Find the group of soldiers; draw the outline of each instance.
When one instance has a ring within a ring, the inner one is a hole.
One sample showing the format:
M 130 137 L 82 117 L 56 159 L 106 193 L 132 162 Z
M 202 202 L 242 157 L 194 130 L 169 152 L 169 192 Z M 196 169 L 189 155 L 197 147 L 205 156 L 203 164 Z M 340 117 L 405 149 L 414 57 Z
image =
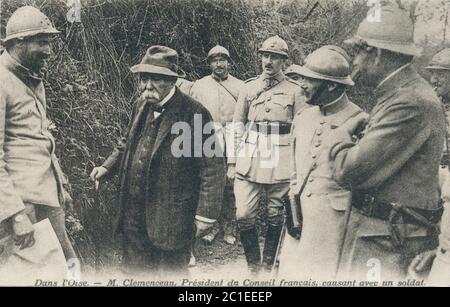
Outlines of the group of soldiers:
M 185 79 L 178 66 L 178 52 L 165 46 L 153 46 L 148 49 L 141 62 L 130 69 L 138 76 L 140 96 L 133 106 L 132 116 L 127 132 L 109 158 L 90 173 L 93 180 L 104 180 L 118 172 L 120 180 L 120 208 L 117 229 L 122 235 L 124 271 L 136 273 L 145 271 L 186 273 L 195 237 L 211 242 L 222 229 L 225 243 L 235 244 L 237 227 L 250 273 L 254 277 L 267 273 L 297 279 L 366 279 L 375 267 L 381 280 L 396 280 L 408 277 L 423 278 L 431 271 L 428 280 L 432 283 L 450 284 L 450 209 L 443 210 L 450 197 L 450 181 L 448 160 L 447 113 L 450 97 L 450 49 L 445 49 L 434 57 L 428 67 L 434 88 L 416 72 L 411 61 L 421 53 L 413 41 L 413 24 L 407 12 L 394 5 L 381 7 L 381 22 L 362 21 L 355 36 L 344 42 L 352 52 L 353 60 L 342 47 L 331 45 L 322 46 L 307 56 L 302 66 L 294 64 L 285 69 L 288 58 L 288 44 L 278 36 L 267 38 L 258 51 L 261 60 L 262 74 L 244 82 L 230 75 L 231 57 L 227 49 L 218 45 L 210 50 L 206 59 L 213 73 L 193 83 Z M 42 76 L 50 53 L 50 38 L 58 33 L 46 16 L 33 7 L 22 7 L 11 16 L 3 43 L 6 49 L 0 57 L 0 197 L 0 242 L 11 233 L 19 247 L 4 260 L 38 244 L 33 224 L 48 217 L 67 259 L 76 257 L 64 228 L 64 206 L 72 201 L 64 188 L 67 182 L 54 154 L 54 140 L 49 132 Z M 203 125 L 212 121 L 215 128 L 201 139 L 203 145 L 211 135 L 223 155 L 198 155 L 174 157 L 173 145 L 178 135 L 172 127 L 182 121 L 192 128 L 199 113 Z M 356 83 L 375 93 L 377 102 L 369 115 L 349 99 L 346 91 Z M 267 205 L 264 241 L 262 252 L 256 223 L 263 197 Z M 0 269 L 9 263 L 1 260 Z

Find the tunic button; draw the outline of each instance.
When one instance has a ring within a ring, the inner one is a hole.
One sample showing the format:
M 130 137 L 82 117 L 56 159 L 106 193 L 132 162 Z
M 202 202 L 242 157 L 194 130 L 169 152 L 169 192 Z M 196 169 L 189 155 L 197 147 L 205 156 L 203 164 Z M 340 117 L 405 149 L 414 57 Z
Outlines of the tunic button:
M 271 109 L 268 107 L 266 107 L 265 111 L 268 112 L 270 112 Z
M 313 154 L 312 157 L 314 159 L 318 156 L 315 154 Z
M 315 144 L 315 147 L 320 147 L 321 143 L 320 144 L 319 142 Z
M 324 125 L 326 123 L 323 119 L 320 123 L 322 125 Z
M 319 137 L 322 133 L 322 131 L 318 131 L 317 134 Z
M 309 182 L 313 182 L 314 180 L 315 179 L 311 178 L 310 177 Z
M 306 196 L 309 197 L 311 197 L 312 193 L 311 192 L 307 192 Z

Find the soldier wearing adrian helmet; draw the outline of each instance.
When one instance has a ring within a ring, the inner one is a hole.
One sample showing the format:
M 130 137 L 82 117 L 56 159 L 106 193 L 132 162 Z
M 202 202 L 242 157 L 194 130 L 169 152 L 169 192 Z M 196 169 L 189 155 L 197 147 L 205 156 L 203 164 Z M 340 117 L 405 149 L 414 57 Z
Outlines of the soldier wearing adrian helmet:
M 48 17 L 36 8 L 31 6 L 23 6 L 12 14 L 6 26 L 6 37 L 1 41 L 6 50 L 0 55 L 0 239 L 12 230 L 21 248 L 31 247 L 34 243 L 34 228 L 32 224 L 48 218 L 60 242 L 67 260 L 78 258 L 66 233 L 64 209 L 72 204 L 72 199 L 66 190 L 68 182 L 55 155 L 55 141 L 49 129 L 49 121 L 47 117 L 47 104 L 43 80 L 51 53 L 51 41 L 59 32 L 52 24 Z
M 235 182 L 234 187 L 237 211 L 236 215 L 241 238 L 250 272 L 258 272 L 261 265 L 261 256 L 255 224 L 260 197 L 265 189 L 267 196 L 268 209 L 267 214 L 268 224 L 263 253 L 262 262 L 265 268 L 269 269 L 273 264 L 277 246 L 280 236 L 283 220 L 283 210 L 282 197 L 289 190 L 290 166 L 290 145 L 289 136 L 292 120 L 295 113 L 305 106 L 299 84 L 284 75 L 282 68 L 288 56 L 288 45 L 278 35 L 267 39 L 258 51 L 261 57 L 263 71 L 261 75 L 247 81 L 240 92 L 233 118 L 236 134 L 236 143 L 240 146 L 236 149 Z M 234 162 L 232 159 L 229 173 L 232 177 L 234 173 Z
M 450 286 L 450 191 L 450 187 L 449 142 L 450 96 L 450 48 L 446 48 L 436 54 L 432 59 L 426 68 L 430 73 L 430 81 L 435 90 L 437 95 L 441 98 L 445 112 L 447 121 L 447 132 L 439 176 L 441 191 L 441 198 L 444 203 L 444 212 L 440 226 L 439 246 L 437 249 L 423 252 L 416 257 L 411 264 L 410 271 L 411 275 L 418 278 L 432 266 L 427 281 L 429 285 L 437 285 Z
M 349 101 L 346 92 L 348 87 L 355 85 L 350 76 L 350 67 L 345 51 L 336 46 L 324 46 L 311 53 L 305 60 L 305 65 L 296 69 L 296 73 L 300 76 L 299 82 L 307 98 L 306 102 L 312 106 L 296 114 L 292 125 L 292 172 L 289 195 L 292 204 L 299 195 L 302 215 L 302 223 L 301 238 L 286 237 L 283 244 L 282 253 L 280 257 L 280 275 L 298 278 L 332 279 L 336 271 L 341 240 L 342 242 L 345 211 L 351 200 L 351 191 L 340 185 L 333 179 L 326 149 L 330 141 L 328 137 L 333 131 L 350 119 L 355 118 L 363 118 L 367 115 L 357 106 Z
M 363 120 L 349 120 L 333 132 L 329 153 L 334 178 L 338 183 L 349 186 L 352 190 L 352 209 L 346 232 L 346 238 L 340 268 L 342 273 L 356 279 L 365 279 L 373 259 L 377 260 L 382 280 L 403 279 L 406 275 L 408 266 L 414 256 L 423 250 L 432 248 L 436 245 L 435 226 L 439 220 L 442 210 L 439 200 L 438 172 L 445 135 L 445 121 L 440 102 L 430 85 L 415 71 L 411 64 L 414 57 L 420 53 L 413 40 L 413 23 L 408 13 L 395 5 L 381 6 L 381 22 L 371 22 L 366 19 L 359 26 L 356 36 L 346 42 L 355 48 L 353 79 L 359 83 L 365 82 L 375 93 L 377 102 L 370 114 L 363 137 L 356 143 L 351 136 L 365 124 Z

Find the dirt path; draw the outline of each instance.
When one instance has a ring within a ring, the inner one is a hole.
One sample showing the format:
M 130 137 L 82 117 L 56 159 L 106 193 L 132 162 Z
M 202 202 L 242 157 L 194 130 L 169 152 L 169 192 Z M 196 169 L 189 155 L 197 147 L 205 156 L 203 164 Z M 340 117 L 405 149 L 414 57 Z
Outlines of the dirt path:
M 222 238 L 216 238 L 211 245 L 206 244 L 200 240 L 197 241 L 194 249 L 194 253 L 196 258 L 196 266 L 190 268 L 191 276 L 197 278 L 222 278 L 227 279 L 234 278 L 243 274 L 246 274 L 247 266 L 242 246 L 239 241 L 232 245 L 227 244 L 220 239 Z

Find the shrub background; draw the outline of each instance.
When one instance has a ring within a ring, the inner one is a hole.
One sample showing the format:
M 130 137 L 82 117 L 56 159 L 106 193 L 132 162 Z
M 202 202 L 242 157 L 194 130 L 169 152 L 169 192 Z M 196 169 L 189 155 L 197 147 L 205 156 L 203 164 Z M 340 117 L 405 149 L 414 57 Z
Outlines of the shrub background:
M 222 0 L 112 0 L 82 1 L 81 22 L 69 23 L 66 16 L 69 9 L 66 1 L 26 0 L 4 1 L 0 2 L 0 25 L 3 38 L 7 20 L 14 10 L 23 5 L 32 5 L 41 9 L 63 33 L 56 42 L 49 72 L 44 80 L 47 92 L 48 116 L 54 123 L 53 132 L 57 142 L 57 154 L 64 170 L 69 177 L 74 201 L 74 209 L 68 212 L 67 224 L 70 234 L 84 262 L 98 267 L 117 262 L 119 248 L 113 239 L 112 221 L 117 207 L 117 179 L 113 180 L 101 186 L 99 194 L 95 193 L 93 185 L 88 176 L 93 167 L 103 162 L 123 133 L 128 122 L 135 91 L 135 79 L 129 70 L 130 66 L 139 62 L 148 47 L 155 44 L 167 45 L 177 50 L 180 56 L 180 66 L 186 72 L 188 80 L 195 80 L 209 73 L 205 57 L 209 49 L 218 43 L 229 49 L 232 59 L 232 74 L 241 79 L 247 79 L 260 73 L 260 64 L 256 52 L 262 41 L 268 37 L 277 34 L 286 40 L 290 48 L 291 62 L 300 63 L 308 53 L 323 45 L 330 44 L 341 45 L 343 40 L 350 37 L 367 12 L 367 2 L 362 0 L 329 1 L 301 0 L 296 1 Z M 360 90 L 351 92 L 351 98 L 365 109 L 369 109 L 373 100 Z

